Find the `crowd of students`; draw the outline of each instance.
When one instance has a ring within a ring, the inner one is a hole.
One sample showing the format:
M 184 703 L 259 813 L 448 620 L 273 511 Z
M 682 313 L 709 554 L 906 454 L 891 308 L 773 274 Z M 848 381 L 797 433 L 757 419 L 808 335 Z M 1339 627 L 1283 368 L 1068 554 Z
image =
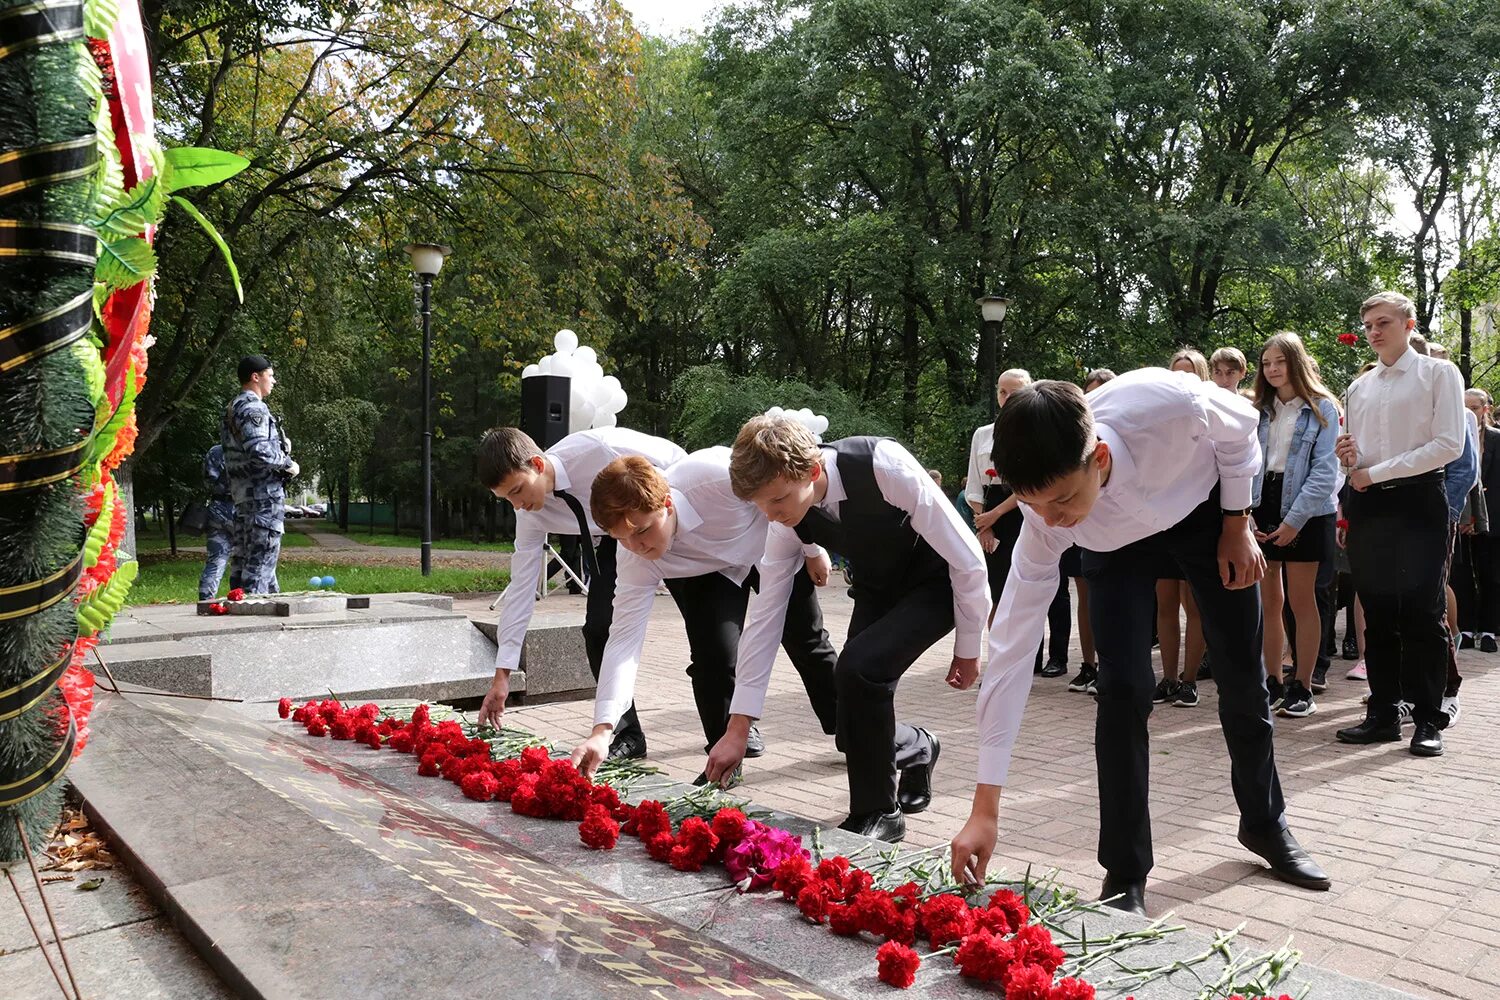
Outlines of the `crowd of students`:
M 572 757 L 588 773 L 607 757 L 645 757 L 648 738 L 634 709 L 635 682 L 653 599 L 663 585 L 683 615 L 690 681 L 706 744 L 700 783 L 732 784 L 765 744 L 757 730 L 778 645 L 787 651 L 822 727 L 846 758 L 850 804 L 843 828 L 893 842 L 905 836 L 905 816 L 926 809 L 942 747 L 934 717 L 897 721 L 893 696 L 903 674 L 926 650 L 953 634 L 947 684 L 965 690 L 978 680 L 983 636 L 990 650 L 978 701 L 978 768 L 971 816 L 950 844 L 955 874 L 981 880 L 998 837 L 999 801 L 1032 679 L 1067 675 L 1073 580 L 1084 661 L 1067 686 L 1095 696 L 1104 900 L 1143 913 L 1145 877 L 1152 865 L 1147 720 L 1154 704 L 1198 705 L 1197 681 L 1213 677 L 1240 816 L 1238 839 L 1286 882 L 1326 890 L 1332 880 L 1291 835 L 1273 751 L 1273 715 L 1310 716 L 1327 677 L 1337 607 L 1351 606 L 1358 665 L 1370 688 L 1364 721 L 1337 733 L 1347 743 L 1395 742 L 1410 721 L 1412 753 L 1434 757 L 1458 714 L 1455 643 L 1495 650 L 1500 591 L 1481 488 L 1491 436 L 1488 396 L 1463 389 L 1457 368 L 1421 350 L 1410 300 L 1382 292 L 1360 309 L 1367 340 L 1378 357 L 1339 404 L 1297 334 L 1277 333 L 1261 348 L 1249 390 L 1246 358 L 1236 350 L 1178 352 L 1166 368 L 1091 372 L 1083 387 L 1008 370 L 997 380 L 998 419 L 974 432 L 961 508 L 906 448 L 891 440 L 855 436 L 824 445 L 793 420 L 764 416 L 746 422 L 732 445 L 687 454 L 668 441 L 616 428 L 575 433 L 545 452 L 515 427 L 489 431 L 479 449 L 481 480 L 517 508 L 517 549 L 501 611 L 496 676 L 479 718 L 499 724 L 534 599 L 547 532 L 576 534 L 588 542 L 587 652 L 598 683 L 593 728 Z M 847 567 L 854 604 L 847 634 L 837 649 L 825 629 L 816 592 L 831 576 L 830 552 Z

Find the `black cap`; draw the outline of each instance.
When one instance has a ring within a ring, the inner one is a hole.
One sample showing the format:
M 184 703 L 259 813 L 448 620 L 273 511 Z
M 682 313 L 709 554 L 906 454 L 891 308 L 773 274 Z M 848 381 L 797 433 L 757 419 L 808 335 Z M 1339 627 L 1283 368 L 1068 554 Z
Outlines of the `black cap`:
M 273 367 L 271 361 L 262 355 L 254 354 L 243 357 L 240 361 L 238 367 L 239 382 L 242 386 L 249 381 L 253 375 Z

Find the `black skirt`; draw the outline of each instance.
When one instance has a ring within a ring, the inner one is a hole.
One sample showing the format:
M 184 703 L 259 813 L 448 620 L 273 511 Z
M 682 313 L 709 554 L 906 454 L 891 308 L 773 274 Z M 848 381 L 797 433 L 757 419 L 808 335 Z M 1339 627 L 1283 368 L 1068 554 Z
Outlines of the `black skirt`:
M 1300 530 L 1291 544 L 1283 546 L 1261 541 L 1262 552 L 1268 561 L 1292 562 L 1321 562 L 1330 557 L 1336 548 L 1334 514 L 1312 517 Z M 1264 533 L 1274 532 L 1282 523 L 1281 509 L 1284 478 L 1283 474 L 1267 472 L 1264 477 L 1260 502 L 1253 514 L 1256 529 Z

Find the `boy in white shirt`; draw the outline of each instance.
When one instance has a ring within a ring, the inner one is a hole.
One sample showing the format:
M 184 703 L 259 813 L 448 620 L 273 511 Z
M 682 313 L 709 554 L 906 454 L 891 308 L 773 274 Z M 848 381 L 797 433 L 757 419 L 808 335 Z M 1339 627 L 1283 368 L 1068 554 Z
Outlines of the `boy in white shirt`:
M 1256 411 L 1249 401 L 1189 374 L 1154 368 L 1126 373 L 1085 396 L 1072 383 L 1041 381 L 1013 396 L 995 426 L 995 456 L 999 473 L 1013 484 L 1025 517 L 1007 586 L 991 627 L 989 664 L 979 699 L 979 770 L 971 817 L 951 845 L 958 878 L 982 879 L 996 841 L 999 802 L 1030 684 L 1029 661 L 1057 581 L 1059 555 L 1072 543 L 1081 546 L 1099 661 L 1096 749 L 1101 820 L 1098 858 L 1106 873 L 1102 896 L 1117 908 L 1144 914 L 1144 883 L 1153 862 L 1149 813 L 1149 717 L 1155 680 L 1150 651 L 1156 577 L 1164 562 L 1180 568 L 1196 597 L 1215 660 L 1221 723 L 1230 752 L 1232 784 L 1241 814 L 1239 839 L 1281 878 L 1306 888 L 1327 889 L 1331 882 L 1287 830 L 1283 799 L 1272 751 L 1272 723 L 1261 654 L 1259 582 L 1266 566 L 1253 536 L 1249 508 L 1253 478 L 1260 465 Z

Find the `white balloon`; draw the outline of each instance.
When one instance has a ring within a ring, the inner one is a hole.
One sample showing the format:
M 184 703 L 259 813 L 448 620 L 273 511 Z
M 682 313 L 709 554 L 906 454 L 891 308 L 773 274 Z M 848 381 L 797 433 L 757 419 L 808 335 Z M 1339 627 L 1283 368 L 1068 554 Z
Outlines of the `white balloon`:
M 604 373 L 601 365 L 596 361 L 589 366 L 589 378 L 594 381 L 598 381 L 603 379 Z
M 816 434 L 822 434 L 828 430 L 829 424 L 828 417 L 821 415 L 816 415 L 813 419 L 811 430 Z
M 541 373 L 540 364 L 533 363 L 524 368 L 521 376 L 523 379 L 532 377 Z
M 549 375 L 553 374 L 555 359 L 555 355 L 548 355 L 543 357 L 537 366 L 538 374 Z
M 602 378 L 603 384 L 609 388 L 611 392 L 622 389 L 619 379 L 613 375 L 607 375 Z
M 580 346 L 571 354 L 576 364 L 590 365 L 596 362 L 597 358 L 595 350 L 591 347 L 585 346 Z
M 773 406 L 767 410 L 765 416 L 772 418 L 781 418 L 785 412 L 781 406 Z
M 613 427 L 617 425 L 617 418 L 615 413 L 606 413 L 595 416 L 593 426 L 598 428 Z
M 569 433 L 574 433 L 588 429 L 593 425 L 596 413 L 592 403 L 585 400 L 575 400 L 570 400 Z
M 571 329 L 560 329 L 554 337 L 554 345 L 559 354 L 570 354 L 578 348 L 579 341 L 577 336 Z
M 559 354 L 554 356 L 553 362 L 552 373 L 556 375 L 567 376 L 571 377 L 574 369 L 572 358 L 569 355 Z

